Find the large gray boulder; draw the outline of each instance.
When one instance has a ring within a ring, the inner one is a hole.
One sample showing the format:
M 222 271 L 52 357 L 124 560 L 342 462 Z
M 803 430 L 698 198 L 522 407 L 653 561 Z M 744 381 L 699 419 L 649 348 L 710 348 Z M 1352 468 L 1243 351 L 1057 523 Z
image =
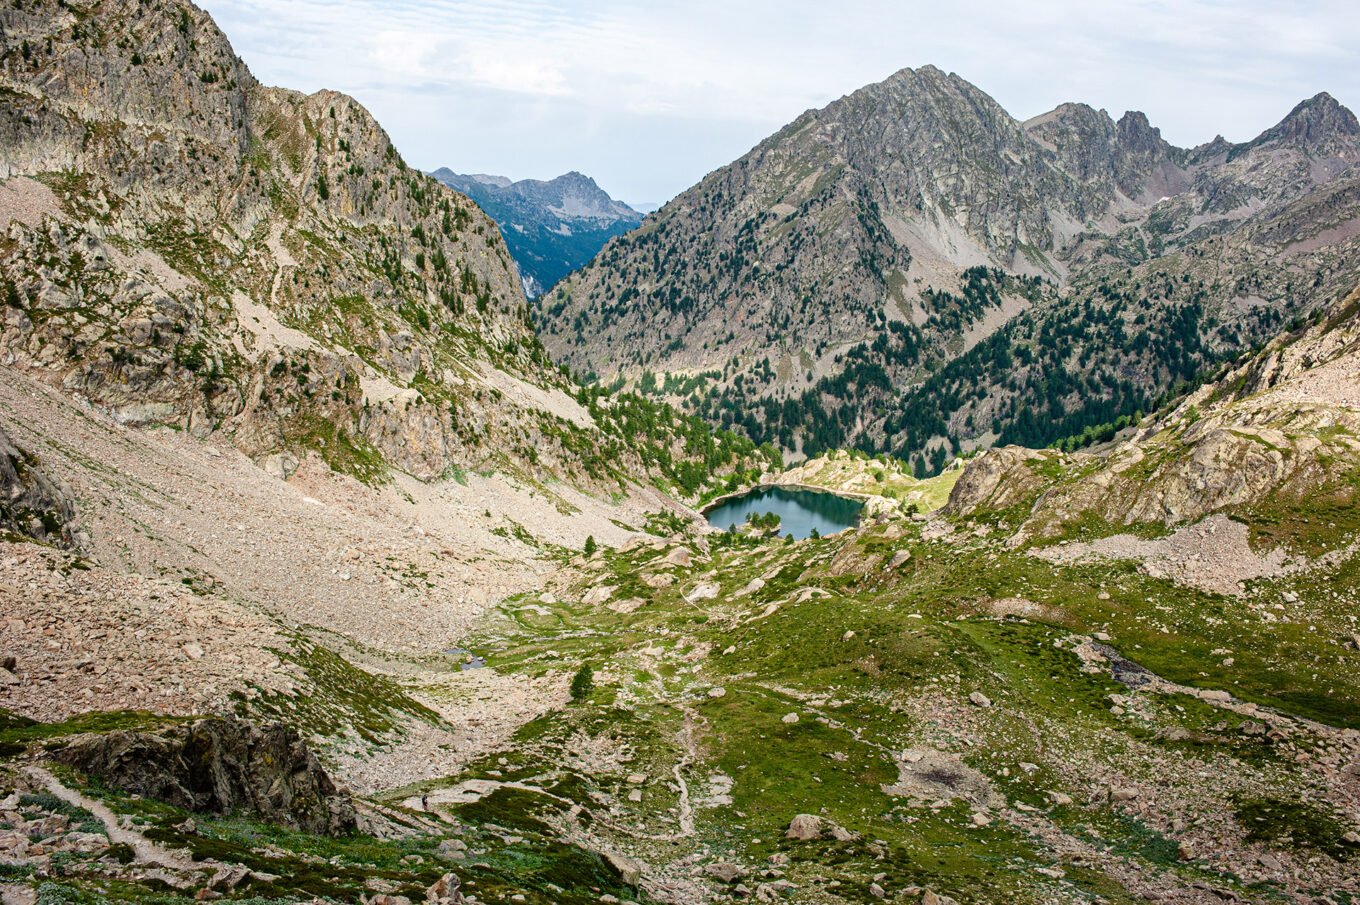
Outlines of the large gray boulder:
M 342 835 L 355 830 L 356 820 L 352 798 L 338 791 L 315 755 L 295 731 L 279 723 L 261 727 L 232 718 L 212 718 L 150 731 L 122 731 L 75 737 L 56 755 L 57 759 L 114 787 L 197 812 L 249 814 L 279 825 L 317 834 Z

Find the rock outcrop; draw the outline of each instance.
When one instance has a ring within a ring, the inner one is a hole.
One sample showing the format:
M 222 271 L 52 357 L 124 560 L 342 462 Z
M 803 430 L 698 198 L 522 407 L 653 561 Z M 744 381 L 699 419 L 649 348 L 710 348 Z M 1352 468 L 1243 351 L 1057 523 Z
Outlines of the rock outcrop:
M 142 795 L 193 811 L 223 814 L 243 813 L 295 829 L 318 834 L 343 835 L 356 829 L 355 809 L 348 795 L 339 792 L 314 754 L 295 731 L 278 723 L 261 727 L 236 719 L 212 718 L 155 731 L 120 731 L 74 738 L 55 755 L 58 760 L 123 791 Z
M 70 524 L 76 514 L 66 491 L 44 473 L 39 462 L 31 455 L 17 448 L 6 432 L 0 427 L 0 529 L 42 541 L 68 545 L 72 540 Z
M 968 464 L 952 490 L 944 511 L 950 514 L 966 514 L 985 508 L 995 510 L 1005 509 L 1029 499 L 1043 484 L 1042 478 L 1029 467 L 1030 463 L 1045 460 L 1053 453 L 1012 446 L 989 449 Z

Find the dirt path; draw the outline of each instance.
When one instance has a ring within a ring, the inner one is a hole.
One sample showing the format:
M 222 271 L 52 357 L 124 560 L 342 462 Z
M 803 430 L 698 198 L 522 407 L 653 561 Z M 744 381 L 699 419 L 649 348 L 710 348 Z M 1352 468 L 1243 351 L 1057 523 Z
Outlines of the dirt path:
M 690 706 L 683 705 L 684 721 L 678 737 L 686 753 L 677 761 L 672 772 L 679 788 L 678 817 L 681 836 L 693 836 L 695 832 L 693 809 L 688 785 L 682 773 L 696 760 L 697 754 L 694 739 L 694 725 L 696 715 Z
M 110 842 L 116 844 L 125 844 L 133 849 L 138 862 L 188 874 L 196 873 L 208 866 L 205 862 L 195 862 L 187 852 L 169 849 L 147 838 L 139 832 L 123 827 L 116 816 L 107 806 L 68 787 L 46 769 L 38 766 L 29 766 L 26 771 L 31 778 L 40 783 L 51 793 L 69 804 L 85 809 L 102 822 Z

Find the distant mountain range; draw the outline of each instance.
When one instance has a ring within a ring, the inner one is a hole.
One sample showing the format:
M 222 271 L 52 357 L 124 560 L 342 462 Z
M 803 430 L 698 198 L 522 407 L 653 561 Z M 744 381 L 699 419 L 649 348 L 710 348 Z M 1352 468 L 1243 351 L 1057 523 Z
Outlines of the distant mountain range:
M 1135 413 L 1220 360 L 1271 337 L 1294 318 L 1338 299 L 1360 278 L 1360 122 L 1325 92 L 1302 102 L 1279 123 L 1249 142 L 1233 144 L 1220 137 L 1193 149 L 1174 148 L 1139 111 L 1118 118 L 1078 102 L 1022 122 L 965 79 L 928 66 L 906 70 L 801 116 L 739 159 L 685 191 L 537 303 L 542 341 L 557 359 L 608 382 L 619 375 L 719 422 L 802 455 L 846 445 L 896 452 L 934 470 L 958 451 L 1007 442 L 1041 445 Z
M 527 179 L 515 182 L 503 176 L 480 174 L 459 174 L 443 167 L 430 175 L 471 198 L 499 225 L 518 269 L 527 295 L 534 298 L 591 260 L 608 240 L 641 224 L 644 214 L 609 196 L 589 177 L 574 171 L 548 181 Z

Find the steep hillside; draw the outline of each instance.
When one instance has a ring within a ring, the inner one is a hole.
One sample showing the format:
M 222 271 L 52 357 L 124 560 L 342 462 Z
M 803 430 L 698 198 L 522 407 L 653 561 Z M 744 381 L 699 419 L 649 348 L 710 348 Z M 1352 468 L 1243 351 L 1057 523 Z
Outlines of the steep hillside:
M 1119 119 L 1074 103 L 1022 124 L 964 79 L 927 67 L 903 72 L 805 115 L 670 203 L 638 230 L 611 243 L 592 264 L 539 303 L 545 345 L 578 372 L 644 381 L 711 420 L 809 454 L 842 444 L 891 450 L 937 467 L 957 450 L 1001 441 L 1043 443 L 1143 408 L 1214 360 L 1269 337 L 1294 316 L 1336 299 L 1355 281 L 1360 122 L 1325 93 L 1300 104 L 1277 126 L 1242 146 L 1216 140 L 1191 150 L 1174 148 L 1137 112 Z
M 1006 513 L 1018 543 L 1070 536 L 1073 524 L 1085 524 L 1090 531 L 1167 534 L 1212 515 L 1226 516 L 1249 528 L 1253 548 L 1280 548 L 1301 559 L 1290 567 L 1297 571 L 1317 556 L 1350 557 L 1360 525 L 1353 516 L 1360 484 L 1360 296 L 1359 289 L 1333 308 L 1320 310 L 1309 325 L 1277 339 L 1181 400 L 1176 407 L 1133 426 L 1122 439 L 1070 455 L 1010 447 L 989 451 L 970 463 L 956 486 L 948 508 L 955 514 Z
M 605 193 L 591 178 L 575 171 L 547 181 L 533 180 L 511 181 L 505 177 L 457 174 L 443 167 L 430 175 L 473 199 L 500 226 L 508 248 L 517 265 L 526 294 L 531 298 L 538 296 L 587 263 L 608 240 L 642 223 L 643 215 Z
M 363 476 L 387 463 L 430 477 L 485 456 L 482 437 L 514 437 L 524 420 L 489 400 L 496 381 L 542 374 L 511 264 L 493 226 L 471 203 L 404 166 L 386 135 L 359 104 L 336 93 L 301 94 L 259 86 L 208 17 L 189 6 L 165 5 L 146 15 L 139 3 L 103 3 L 88 8 L 46 3 L 5 10 L 2 201 L 7 231 L 3 257 L 5 365 L 39 371 L 131 424 L 176 424 L 201 435 L 223 429 L 256 456 L 318 450 L 336 465 Z
M 142 833 L 169 808 L 195 809 L 206 790 L 156 803 L 173 784 L 154 774 L 167 743 L 117 733 L 159 729 L 208 714 L 287 724 L 245 734 L 277 743 L 262 755 L 226 742 L 230 770 L 203 767 L 201 748 L 184 757 L 224 786 L 249 771 L 276 812 L 294 803 L 302 771 L 273 782 L 259 771 L 280 770 L 279 750 L 312 768 L 301 734 L 343 785 L 365 795 L 456 771 L 566 699 L 566 674 L 528 681 L 483 669 L 459 643 L 500 598 L 539 591 L 575 549 L 624 544 L 637 533 L 678 531 L 696 517 L 673 496 L 697 499 L 753 479 L 778 458 L 648 400 L 578 388 L 547 361 L 529 326 L 525 299 L 498 229 L 470 200 L 405 166 L 383 132 L 357 102 L 329 91 L 306 96 L 256 83 L 207 14 L 189 4 L 26 2 L 0 10 L 0 899 L 19 902 L 357 899 L 385 890 L 456 903 L 455 848 L 434 849 L 451 826 L 368 802 L 342 842 L 310 838 L 319 822 L 252 823 L 250 809 L 220 817 L 258 837 L 236 846 L 182 818 Z M 137 823 L 120 821 L 92 800 L 45 772 L 65 736 L 93 730 L 147 778 Z M 573 886 L 553 901 L 584 902 L 625 886 L 597 854 L 558 838 L 535 841 L 540 868 L 492 868 L 486 878 L 544 892 Z M 349 866 L 315 869 L 314 845 L 342 847 Z
M 534 335 L 513 263 L 495 226 L 471 201 L 405 165 L 380 127 L 353 99 L 326 90 L 310 96 L 259 85 L 206 14 L 186 5 L 107 2 L 89 6 L 37 2 L 4 10 L 0 72 L 0 216 L 6 229 L 0 252 L 3 364 L 60 385 L 132 425 L 173 425 L 203 437 L 218 432 L 283 477 L 309 452 L 361 480 L 380 480 L 391 467 L 427 480 L 472 468 L 510 469 L 536 480 L 566 477 L 589 483 L 675 477 L 672 461 L 691 440 L 666 411 L 649 408 L 654 444 L 639 455 L 638 428 L 595 418 L 545 356 Z

